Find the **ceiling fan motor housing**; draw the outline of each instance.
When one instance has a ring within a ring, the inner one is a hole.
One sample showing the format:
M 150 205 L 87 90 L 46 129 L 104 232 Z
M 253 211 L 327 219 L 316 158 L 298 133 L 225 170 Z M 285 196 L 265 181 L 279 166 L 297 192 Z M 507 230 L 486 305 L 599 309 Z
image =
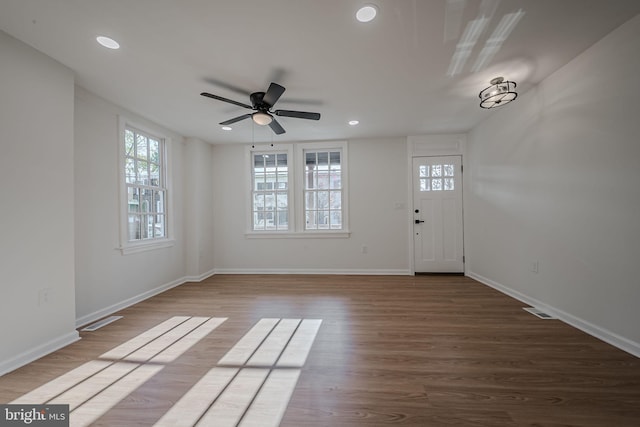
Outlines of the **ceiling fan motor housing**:
M 266 92 L 255 92 L 251 94 L 250 95 L 250 100 L 254 109 L 263 110 L 269 110 L 271 106 L 265 103 L 263 100 L 265 93 Z

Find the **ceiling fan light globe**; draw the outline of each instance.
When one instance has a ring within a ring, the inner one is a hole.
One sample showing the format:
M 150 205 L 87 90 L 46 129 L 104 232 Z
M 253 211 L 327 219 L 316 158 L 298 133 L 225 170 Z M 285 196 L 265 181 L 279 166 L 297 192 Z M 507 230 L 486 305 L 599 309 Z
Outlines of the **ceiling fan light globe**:
M 257 112 L 252 115 L 252 119 L 256 124 L 261 125 L 268 125 L 272 122 L 273 118 L 271 115 L 265 112 Z

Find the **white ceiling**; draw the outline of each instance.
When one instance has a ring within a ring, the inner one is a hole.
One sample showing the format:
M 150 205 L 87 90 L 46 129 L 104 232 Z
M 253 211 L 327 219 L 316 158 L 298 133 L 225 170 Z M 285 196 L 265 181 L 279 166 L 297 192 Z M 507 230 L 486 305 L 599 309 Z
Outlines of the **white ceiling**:
M 199 138 L 214 143 L 316 140 L 400 136 L 433 133 L 466 132 L 494 111 L 479 109 L 478 93 L 493 77 L 501 76 L 517 82 L 519 92 L 523 93 L 640 11 L 639 0 L 204 0 L 0 0 L 0 29 L 58 60 L 76 72 L 76 83 L 86 89 L 185 136 Z M 232 131 L 223 131 L 217 123 L 251 111 L 198 95 L 204 91 L 249 104 L 248 96 L 239 92 L 265 91 L 272 80 L 288 89 L 274 108 L 321 112 L 320 122 L 283 117 L 277 119 L 288 132 L 276 137 L 268 127 L 260 127 L 247 120 L 235 124 Z M 525 14 L 504 42 L 498 43 L 490 38 L 504 15 L 521 11 Z M 487 24 L 474 45 L 460 42 L 469 23 L 484 16 Z M 377 19 L 367 25 L 355 21 L 355 11 L 365 3 L 374 3 L 379 10 Z M 493 58 L 481 71 L 470 71 L 485 46 L 500 47 Z M 448 73 L 456 49 L 470 55 L 462 70 L 452 77 Z M 94 39 L 99 35 L 111 36 L 122 45 L 115 52 L 99 46 Z M 346 123 L 354 118 L 361 122 L 354 128 Z M 517 101 L 501 108 L 518 108 Z

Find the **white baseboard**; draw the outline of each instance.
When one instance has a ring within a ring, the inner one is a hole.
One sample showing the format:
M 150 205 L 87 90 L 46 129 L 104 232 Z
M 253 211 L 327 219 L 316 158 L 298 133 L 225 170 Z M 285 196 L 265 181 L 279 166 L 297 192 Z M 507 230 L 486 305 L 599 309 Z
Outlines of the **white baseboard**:
M 411 275 L 410 270 L 400 269 L 295 269 L 289 268 L 267 269 L 247 269 L 241 268 L 239 269 L 216 269 L 214 274 L 245 274 L 249 275 L 256 274 L 293 274 L 328 275 Z
M 123 301 L 104 308 L 76 319 L 76 327 L 80 327 L 91 323 L 102 318 L 110 315 L 118 311 L 131 306 L 168 290 L 188 282 L 199 282 L 213 275 L 215 270 L 210 271 L 197 276 L 186 276 L 155 288 L 133 297 L 127 299 Z
M 533 306 L 586 333 L 637 357 L 640 357 L 640 343 L 635 342 L 606 329 L 593 324 L 585 320 L 570 314 L 526 295 L 485 277 L 471 272 L 466 272 L 467 276 L 516 299 L 530 306 Z
M 80 336 L 76 330 L 75 330 L 47 342 L 37 346 L 10 359 L 0 363 L 0 376 L 10 372 L 36 360 L 70 344 L 79 340 Z
M 104 308 L 76 319 L 76 327 L 84 326 L 123 309 L 145 300 L 182 284 L 189 280 L 181 278 L 160 286 L 140 294 Z
M 197 276 L 185 276 L 184 279 L 183 283 L 190 282 L 200 282 L 216 273 L 215 269 L 213 269 L 209 271 L 204 273 Z

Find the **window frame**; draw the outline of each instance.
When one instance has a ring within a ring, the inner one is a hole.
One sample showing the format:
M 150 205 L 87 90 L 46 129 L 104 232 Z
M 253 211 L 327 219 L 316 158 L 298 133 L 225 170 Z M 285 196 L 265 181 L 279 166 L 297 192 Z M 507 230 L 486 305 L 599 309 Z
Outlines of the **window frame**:
M 291 145 L 278 145 L 271 144 L 267 145 L 253 145 L 246 151 L 248 160 L 247 162 L 250 166 L 250 170 L 248 187 L 249 191 L 249 197 L 247 209 L 247 233 L 269 234 L 274 233 L 279 234 L 284 233 L 288 233 L 295 229 L 294 209 L 292 203 L 291 204 L 295 177 L 293 166 L 293 151 Z M 254 159 L 254 155 L 270 155 L 287 154 L 287 205 L 288 225 L 287 229 L 280 230 L 266 229 L 262 230 L 254 228 L 254 211 L 253 207 L 254 193 L 254 174 L 255 170 Z
M 173 237 L 173 214 L 170 164 L 170 155 L 171 139 L 164 132 L 129 119 L 123 116 L 119 116 L 118 137 L 119 191 L 120 245 L 119 249 L 123 255 L 170 247 L 176 243 Z M 160 142 L 160 181 L 164 184 L 159 186 L 165 192 L 164 203 L 164 210 L 165 232 L 163 237 L 159 237 L 140 240 L 129 240 L 128 229 L 128 186 L 126 180 L 126 160 L 127 156 L 125 148 L 125 133 L 127 129 L 140 132 L 148 137 L 152 137 Z
M 348 199 L 348 153 L 346 141 L 320 141 L 316 142 L 271 144 L 255 144 L 247 145 L 245 152 L 245 165 L 248 165 L 250 173 L 245 174 L 247 181 L 244 187 L 249 191 L 246 198 L 246 228 L 245 237 L 251 238 L 350 238 Z M 306 151 L 339 151 L 341 156 L 342 206 L 342 229 L 317 229 L 307 230 L 305 226 L 304 196 L 305 188 L 305 169 L 304 156 Z M 263 153 L 284 153 L 288 154 L 288 196 L 289 230 L 253 230 L 253 155 Z
M 299 212 L 301 220 L 301 231 L 307 235 L 334 235 L 339 238 L 342 234 L 349 234 L 348 193 L 348 153 L 346 141 L 337 141 L 333 142 L 314 142 L 297 144 L 296 149 L 296 156 L 297 164 L 301 165 L 297 183 L 300 185 L 299 197 L 295 200 L 298 205 L 297 212 Z M 306 229 L 306 208 L 305 204 L 306 180 L 306 152 L 340 152 L 341 190 L 341 204 L 342 226 L 340 229 Z

